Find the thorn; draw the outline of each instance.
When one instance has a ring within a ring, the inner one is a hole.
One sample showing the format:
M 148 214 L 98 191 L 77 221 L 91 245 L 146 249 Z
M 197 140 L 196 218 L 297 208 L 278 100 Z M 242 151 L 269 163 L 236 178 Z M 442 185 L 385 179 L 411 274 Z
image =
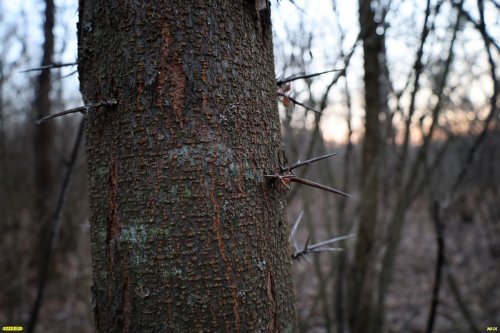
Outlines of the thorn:
M 323 112 L 314 109 L 296 100 L 296 99 L 289 96 L 283 93 L 279 92 L 277 92 L 278 95 L 283 97 L 287 98 L 295 104 L 296 104 L 316 113 L 320 114 Z
M 303 215 L 303 210 L 302 210 L 296 220 L 294 224 L 290 233 L 289 240 L 289 241 L 293 240 L 296 232 L 301 222 Z
M 89 109 L 96 108 L 102 106 L 107 106 L 116 105 L 117 101 L 113 99 L 104 102 L 100 102 L 86 105 L 70 109 L 51 115 L 46 116 L 42 118 L 35 120 L 35 123 L 39 125 L 40 124 L 47 120 L 65 115 L 79 112 L 84 114 L 91 110 Z
M 308 248 L 308 244 L 310 240 L 310 235 L 309 235 L 305 243 L 303 251 L 305 253 L 307 253 Z
M 343 236 L 334 238 L 332 239 L 317 243 L 309 247 L 309 250 L 314 250 L 329 244 L 343 240 L 351 238 L 356 236 L 355 234 L 351 234 L 349 235 Z
M 344 236 L 338 237 L 328 240 L 314 244 L 310 246 L 308 245 L 309 241 L 309 236 L 306 242 L 302 251 L 297 251 L 291 255 L 292 259 L 300 259 L 301 257 L 308 261 L 306 255 L 312 253 L 335 252 L 343 252 L 344 250 L 343 248 L 331 247 L 323 247 L 323 246 L 342 240 L 356 236 L 353 234 Z
M 309 186 L 313 187 L 333 193 L 341 195 L 347 197 L 351 198 L 352 196 L 339 190 L 320 184 L 312 181 L 301 178 L 295 176 L 290 178 L 290 181 L 300 183 Z
M 328 154 L 317 157 L 304 161 L 300 161 L 300 159 L 294 164 L 281 170 L 281 172 L 287 172 L 291 171 L 296 168 L 306 165 L 308 165 L 321 160 L 328 158 L 332 156 L 337 155 L 337 153 L 331 153 L 329 154 Z
M 37 68 L 33 68 L 21 71 L 21 73 L 25 73 L 35 71 L 40 71 L 55 68 L 57 68 L 69 66 L 74 66 L 78 64 L 77 62 L 72 62 L 74 63 L 54 63 L 47 65 L 42 66 Z
M 331 69 L 333 70 L 329 70 L 312 74 L 298 75 L 293 75 L 286 78 L 282 80 L 278 80 L 277 83 L 278 87 L 279 86 L 286 84 L 286 83 L 301 79 L 311 78 L 313 77 L 322 75 L 327 73 L 344 71 L 344 69 Z

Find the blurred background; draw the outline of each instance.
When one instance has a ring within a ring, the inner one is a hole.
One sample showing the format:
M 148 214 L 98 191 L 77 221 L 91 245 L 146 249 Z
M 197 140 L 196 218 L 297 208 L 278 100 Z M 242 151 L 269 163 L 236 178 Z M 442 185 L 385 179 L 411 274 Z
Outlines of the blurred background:
M 500 327 L 500 170 L 499 83 L 500 3 L 496 0 L 370 0 L 348 1 L 322 0 L 271 1 L 274 34 L 278 105 L 288 163 L 334 152 L 338 155 L 295 171 L 298 176 L 347 192 L 351 199 L 302 185 L 292 184 L 288 197 L 290 227 L 302 213 L 301 223 L 291 242 L 301 246 L 353 233 L 357 236 L 338 243 L 344 252 L 313 254 L 294 262 L 294 279 L 301 332 L 484 332 L 489 327 Z M 78 14 L 77 1 L 58 0 L 0 1 L 0 260 L 0 324 L 20 325 L 27 322 L 40 285 L 40 274 L 48 267 L 44 298 L 37 325 L 38 332 L 93 332 L 88 212 L 84 152 L 80 146 L 50 263 L 46 259 L 50 225 L 82 115 L 71 115 L 37 126 L 33 120 L 83 104 L 78 91 L 76 24 Z M 55 68 L 22 72 L 48 65 Z

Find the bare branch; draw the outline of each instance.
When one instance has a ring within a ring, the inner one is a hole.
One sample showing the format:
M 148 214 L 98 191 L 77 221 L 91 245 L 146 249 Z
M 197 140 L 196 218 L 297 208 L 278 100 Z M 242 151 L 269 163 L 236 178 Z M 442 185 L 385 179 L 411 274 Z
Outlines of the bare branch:
M 61 79 L 63 79 L 71 76 L 79 72 L 77 71 L 79 70 L 74 70 L 76 71 L 72 71 L 72 72 L 61 77 Z
M 50 225 L 48 245 L 44 250 L 43 261 L 39 271 L 37 291 L 36 297 L 31 311 L 27 327 L 28 327 L 28 332 L 32 332 L 35 326 L 38 315 L 42 304 L 45 287 L 48 274 L 48 270 L 50 261 L 58 236 L 61 220 L 61 216 L 63 211 L 67 196 L 70 182 L 73 171 L 78 155 L 80 145 L 83 137 L 84 119 L 81 119 L 69 162 L 66 167 L 57 202 L 53 217 Z
M 295 104 L 296 104 L 316 113 L 320 114 L 323 112 L 314 109 L 310 107 L 309 107 L 293 98 L 283 93 L 279 92 L 277 92 L 278 95 L 289 99 L 290 100 Z
M 432 218 L 434 223 L 436 234 L 437 252 L 437 256 L 435 266 L 435 270 L 434 283 L 432 293 L 432 297 L 431 306 L 428 318 L 427 323 L 426 333 L 432 333 L 435 321 L 438 306 L 439 302 L 439 293 L 441 288 L 442 282 L 442 275 L 445 262 L 445 247 L 444 228 L 444 224 L 441 218 L 441 209 L 440 205 L 438 201 L 434 201 L 432 208 Z
M 451 3 L 455 8 L 459 9 L 460 13 L 472 24 L 473 24 L 475 28 L 479 31 L 485 40 L 486 40 L 496 48 L 499 53 L 500 51 L 500 46 L 490 34 L 486 31 L 486 27 L 482 24 L 475 21 L 468 11 L 467 11 L 458 3 L 452 0 Z
M 287 172 L 291 171 L 296 168 L 306 165 L 308 165 L 321 160 L 328 158 L 332 156 L 337 155 L 337 153 L 331 153 L 329 154 L 328 154 L 310 159 L 305 161 L 300 161 L 300 160 L 296 163 L 288 167 L 282 169 L 281 171 L 283 172 Z
M 280 86 L 286 84 L 286 83 L 301 79 L 305 79 L 314 77 L 333 72 L 342 72 L 346 70 L 344 69 L 331 69 L 333 70 L 329 70 L 321 72 L 310 74 L 304 74 L 302 75 L 298 74 L 290 76 L 282 80 L 277 80 L 277 85 Z
M 450 190 L 452 196 L 459 186 L 473 161 L 476 153 L 486 136 L 491 123 L 497 112 L 497 103 L 500 92 L 500 83 L 496 76 L 497 68 L 496 62 L 495 62 L 491 51 L 489 47 L 490 44 L 494 44 L 498 48 L 489 38 L 485 30 L 484 13 L 484 9 L 481 5 L 478 9 L 480 14 L 480 21 L 479 26 L 482 37 L 485 44 L 485 48 L 490 66 L 491 78 L 493 82 L 493 93 L 490 99 L 490 111 L 484 122 L 483 128 L 481 132 L 474 142 L 469 151 L 466 159 L 462 165 L 460 170 Z
M 45 121 L 51 119 L 69 114 L 80 112 L 81 113 L 86 113 L 90 111 L 90 109 L 95 108 L 102 106 L 107 106 L 116 105 L 118 101 L 114 100 L 107 100 L 109 101 L 95 103 L 93 104 L 88 104 L 84 106 L 74 108 L 70 109 L 51 115 L 41 118 L 35 121 L 37 123 L 35 124 L 40 124 Z
M 74 66 L 78 64 L 77 62 L 72 62 L 74 63 L 53 63 L 48 65 L 40 66 L 42 67 L 33 68 L 21 71 L 21 73 L 25 73 L 35 71 L 39 71 L 51 69 L 56 68 L 58 68 L 70 66 Z
M 305 11 L 296 4 L 294 0 L 289 0 L 289 2 L 293 4 L 296 8 L 298 10 L 304 14 L 306 13 Z

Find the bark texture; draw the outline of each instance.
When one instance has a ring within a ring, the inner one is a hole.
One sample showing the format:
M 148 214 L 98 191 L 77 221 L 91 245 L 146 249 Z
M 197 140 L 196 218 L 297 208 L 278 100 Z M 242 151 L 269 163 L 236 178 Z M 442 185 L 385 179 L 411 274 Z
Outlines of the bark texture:
M 284 162 L 278 114 L 276 108 L 271 32 L 268 11 L 256 11 L 255 1 L 242 0 L 234 1 L 156 1 L 80 0 L 79 43 L 79 69 L 81 88 L 85 103 L 116 100 L 117 105 L 94 108 L 87 116 L 87 146 L 91 220 L 94 307 L 97 332 L 295 332 L 296 325 L 287 237 L 284 190 L 280 185 L 265 179 L 265 172 L 276 172 Z

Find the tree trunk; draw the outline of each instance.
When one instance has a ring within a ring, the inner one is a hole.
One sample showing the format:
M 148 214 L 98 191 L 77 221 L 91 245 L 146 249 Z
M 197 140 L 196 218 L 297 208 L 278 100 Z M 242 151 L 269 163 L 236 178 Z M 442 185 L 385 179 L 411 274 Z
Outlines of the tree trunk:
M 379 115 L 381 111 L 381 76 L 380 55 L 383 50 L 382 37 L 377 34 L 377 24 L 374 11 L 370 0 L 359 0 L 359 13 L 360 33 L 363 43 L 364 67 L 365 101 L 365 132 L 362 150 L 361 201 L 359 225 L 357 235 L 356 251 L 352 271 L 350 306 L 350 324 L 353 333 L 370 333 L 378 330 L 373 325 L 375 312 L 373 308 L 374 303 L 375 273 L 375 256 L 374 249 L 378 210 L 378 184 L 379 164 L 378 159 L 380 143 L 380 128 Z
M 54 167 L 52 157 L 54 153 L 54 138 L 55 124 L 52 122 L 45 122 L 39 125 L 35 125 L 34 132 L 34 169 L 35 191 L 35 223 L 37 230 L 35 234 L 41 234 L 41 242 L 35 255 L 39 256 L 40 250 L 47 248 L 48 221 L 50 216 L 51 206 L 54 184 Z M 51 74 L 49 70 L 42 70 L 38 76 L 34 104 L 34 115 L 36 119 L 44 117 L 51 113 L 52 104 L 50 94 L 52 88 L 51 79 Z M 53 60 L 54 48 L 54 39 L 53 30 L 55 22 L 55 8 L 53 0 L 46 0 L 45 17 L 44 25 L 43 29 L 44 33 L 43 54 L 41 64 L 42 66 L 51 64 Z
M 117 104 L 92 108 L 87 116 L 86 130 L 90 202 L 94 309 L 97 332 L 295 332 L 296 324 L 287 236 L 284 186 L 265 179 L 265 172 L 278 172 L 284 160 L 276 98 L 269 12 L 256 10 L 255 1 L 208 1 L 202 0 L 129 2 L 113 0 L 80 0 L 79 43 L 79 70 L 82 94 L 86 104 L 113 101 Z

